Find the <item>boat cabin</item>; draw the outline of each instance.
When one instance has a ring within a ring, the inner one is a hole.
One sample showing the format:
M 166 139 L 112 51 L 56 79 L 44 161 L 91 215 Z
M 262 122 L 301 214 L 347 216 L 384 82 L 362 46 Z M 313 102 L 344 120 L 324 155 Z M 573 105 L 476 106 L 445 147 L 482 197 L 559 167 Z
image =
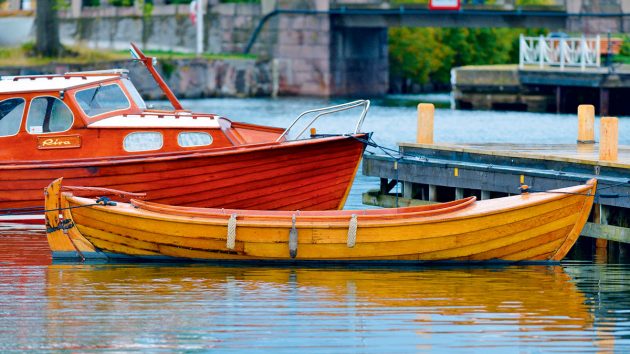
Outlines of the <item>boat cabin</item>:
M 273 142 L 283 133 L 283 129 L 234 122 L 214 114 L 200 114 L 181 109 L 165 110 L 155 110 L 149 108 L 130 80 L 126 70 L 117 69 L 113 70 L 48 75 L 2 77 L 0 85 L 0 157 L 5 164 L 25 161 L 91 158 L 169 153 L 212 148 L 227 148 L 241 145 Z

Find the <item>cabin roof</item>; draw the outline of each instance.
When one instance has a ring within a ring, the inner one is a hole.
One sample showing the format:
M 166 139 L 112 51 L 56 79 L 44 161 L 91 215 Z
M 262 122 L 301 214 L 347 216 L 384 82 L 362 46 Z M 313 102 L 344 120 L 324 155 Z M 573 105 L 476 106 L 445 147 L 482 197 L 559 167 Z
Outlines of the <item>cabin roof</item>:
M 105 118 L 89 124 L 88 126 L 92 128 L 183 128 L 220 128 L 219 120 L 220 117 L 212 115 L 194 115 L 190 113 L 179 114 L 133 114 L 119 115 Z
M 89 84 L 96 83 L 118 77 L 121 75 L 112 73 L 108 74 L 85 74 L 73 73 L 62 75 L 43 75 L 21 76 L 3 76 L 0 80 L 0 94 L 23 92 L 40 92 L 66 90 L 72 88 Z

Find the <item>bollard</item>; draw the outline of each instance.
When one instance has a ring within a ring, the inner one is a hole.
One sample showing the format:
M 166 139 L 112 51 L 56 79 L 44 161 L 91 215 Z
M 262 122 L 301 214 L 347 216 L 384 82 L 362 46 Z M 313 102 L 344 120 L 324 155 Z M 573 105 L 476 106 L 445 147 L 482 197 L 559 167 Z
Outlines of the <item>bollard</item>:
M 618 154 L 618 119 L 615 117 L 602 117 L 600 125 L 600 134 L 599 155 L 599 159 L 603 161 L 616 161 Z
M 578 105 L 578 136 L 577 140 L 578 144 L 594 144 L 594 105 Z
M 418 114 L 417 123 L 417 138 L 416 142 L 420 144 L 433 144 L 434 117 L 434 113 L 435 109 L 433 104 L 419 103 L 417 110 Z

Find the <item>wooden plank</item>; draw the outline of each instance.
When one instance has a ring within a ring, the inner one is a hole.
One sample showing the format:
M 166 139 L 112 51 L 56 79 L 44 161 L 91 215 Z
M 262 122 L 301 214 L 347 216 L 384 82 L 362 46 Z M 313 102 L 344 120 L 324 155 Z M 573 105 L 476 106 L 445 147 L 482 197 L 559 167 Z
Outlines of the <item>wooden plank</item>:
M 598 224 L 587 222 L 581 233 L 582 236 L 591 237 L 593 238 L 626 243 L 630 243 L 630 228 L 628 228 L 610 225 Z
M 477 189 L 514 194 L 519 194 L 520 179 L 521 175 L 525 176 L 526 182 L 533 190 L 550 190 L 580 184 L 591 178 L 597 178 L 600 188 L 607 187 L 605 194 L 614 196 L 610 198 L 596 198 L 595 202 L 611 206 L 630 208 L 630 198 L 616 198 L 615 195 L 630 195 L 630 185 L 627 178 L 618 175 L 598 175 L 593 172 L 588 174 L 514 166 L 496 165 L 489 163 L 477 163 L 428 158 L 424 159 L 418 159 L 408 158 L 398 161 L 398 171 L 393 171 L 393 159 L 386 156 L 365 155 L 363 165 L 363 174 L 370 176 L 377 176 L 383 178 L 393 178 L 397 175 L 400 180 L 416 183 L 430 184 L 458 188 Z M 458 168 L 458 177 L 454 177 L 452 171 L 454 167 Z
M 505 157 L 531 159 L 550 161 L 570 162 L 581 164 L 608 166 L 622 168 L 630 168 L 630 146 L 619 146 L 619 159 L 615 162 L 605 162 L 599 161 L 597 143 L 593 152 L 585 152 L 578 148 L 579 144 L 520 144 L 498 143 L 460 144 L 421 144 L 402 142 L 398 144 L 403 150 L 410 152 L 417 149 L 429 149 L 437 151 L 445 151 L 494 156 L 499 157 Z

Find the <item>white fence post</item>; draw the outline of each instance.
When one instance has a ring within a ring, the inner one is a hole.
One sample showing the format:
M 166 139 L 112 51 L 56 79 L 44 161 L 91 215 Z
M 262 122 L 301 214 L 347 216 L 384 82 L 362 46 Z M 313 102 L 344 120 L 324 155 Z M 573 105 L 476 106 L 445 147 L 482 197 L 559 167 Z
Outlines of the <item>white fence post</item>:
M 543 35 L 540 35 L 539 38 L 539 64 L 540 68 L 543 68 L 544 66 L 544 49 L 545 43 Z
M 542 69 L 545 64 L 554 66 L 558 66 L 562 71 L 567 67 L 580 67 L 583 71 L 588 67 L 601 67 L 601 62 L 600 54 L 601 50 L 601 38 L 599 35 L 594 37 L 587 37 L 583 35 L 581 37 L 561 38 L 545 38 L 544 36 L 534 37 L 526 37 L 520 34 L 519 39 L 519 66 L 522 70 L 526 65 L 537 65 Z
M 523 34 L 520 34 L 519 41 L 519 68 L 522 69 L 524 68 L 524 64 L 525 60 L 524 55 L 525 57 L 525 50 L 527 50 L 526 45 L 525 38 Z
M 586 70 L 586 38 L 583 34 L 582 36 L 582 38 L 580 41 L 580 59 L 581 63 L 580 68 L 582 71 Z
M 565 38 L 560 38 L 559 43 L 559 47 L 560 53 L 559 54 L 560 62 L 560 66 L 561 70 L 564 70 L 565 64 L 565 49 L 566 43 Z

